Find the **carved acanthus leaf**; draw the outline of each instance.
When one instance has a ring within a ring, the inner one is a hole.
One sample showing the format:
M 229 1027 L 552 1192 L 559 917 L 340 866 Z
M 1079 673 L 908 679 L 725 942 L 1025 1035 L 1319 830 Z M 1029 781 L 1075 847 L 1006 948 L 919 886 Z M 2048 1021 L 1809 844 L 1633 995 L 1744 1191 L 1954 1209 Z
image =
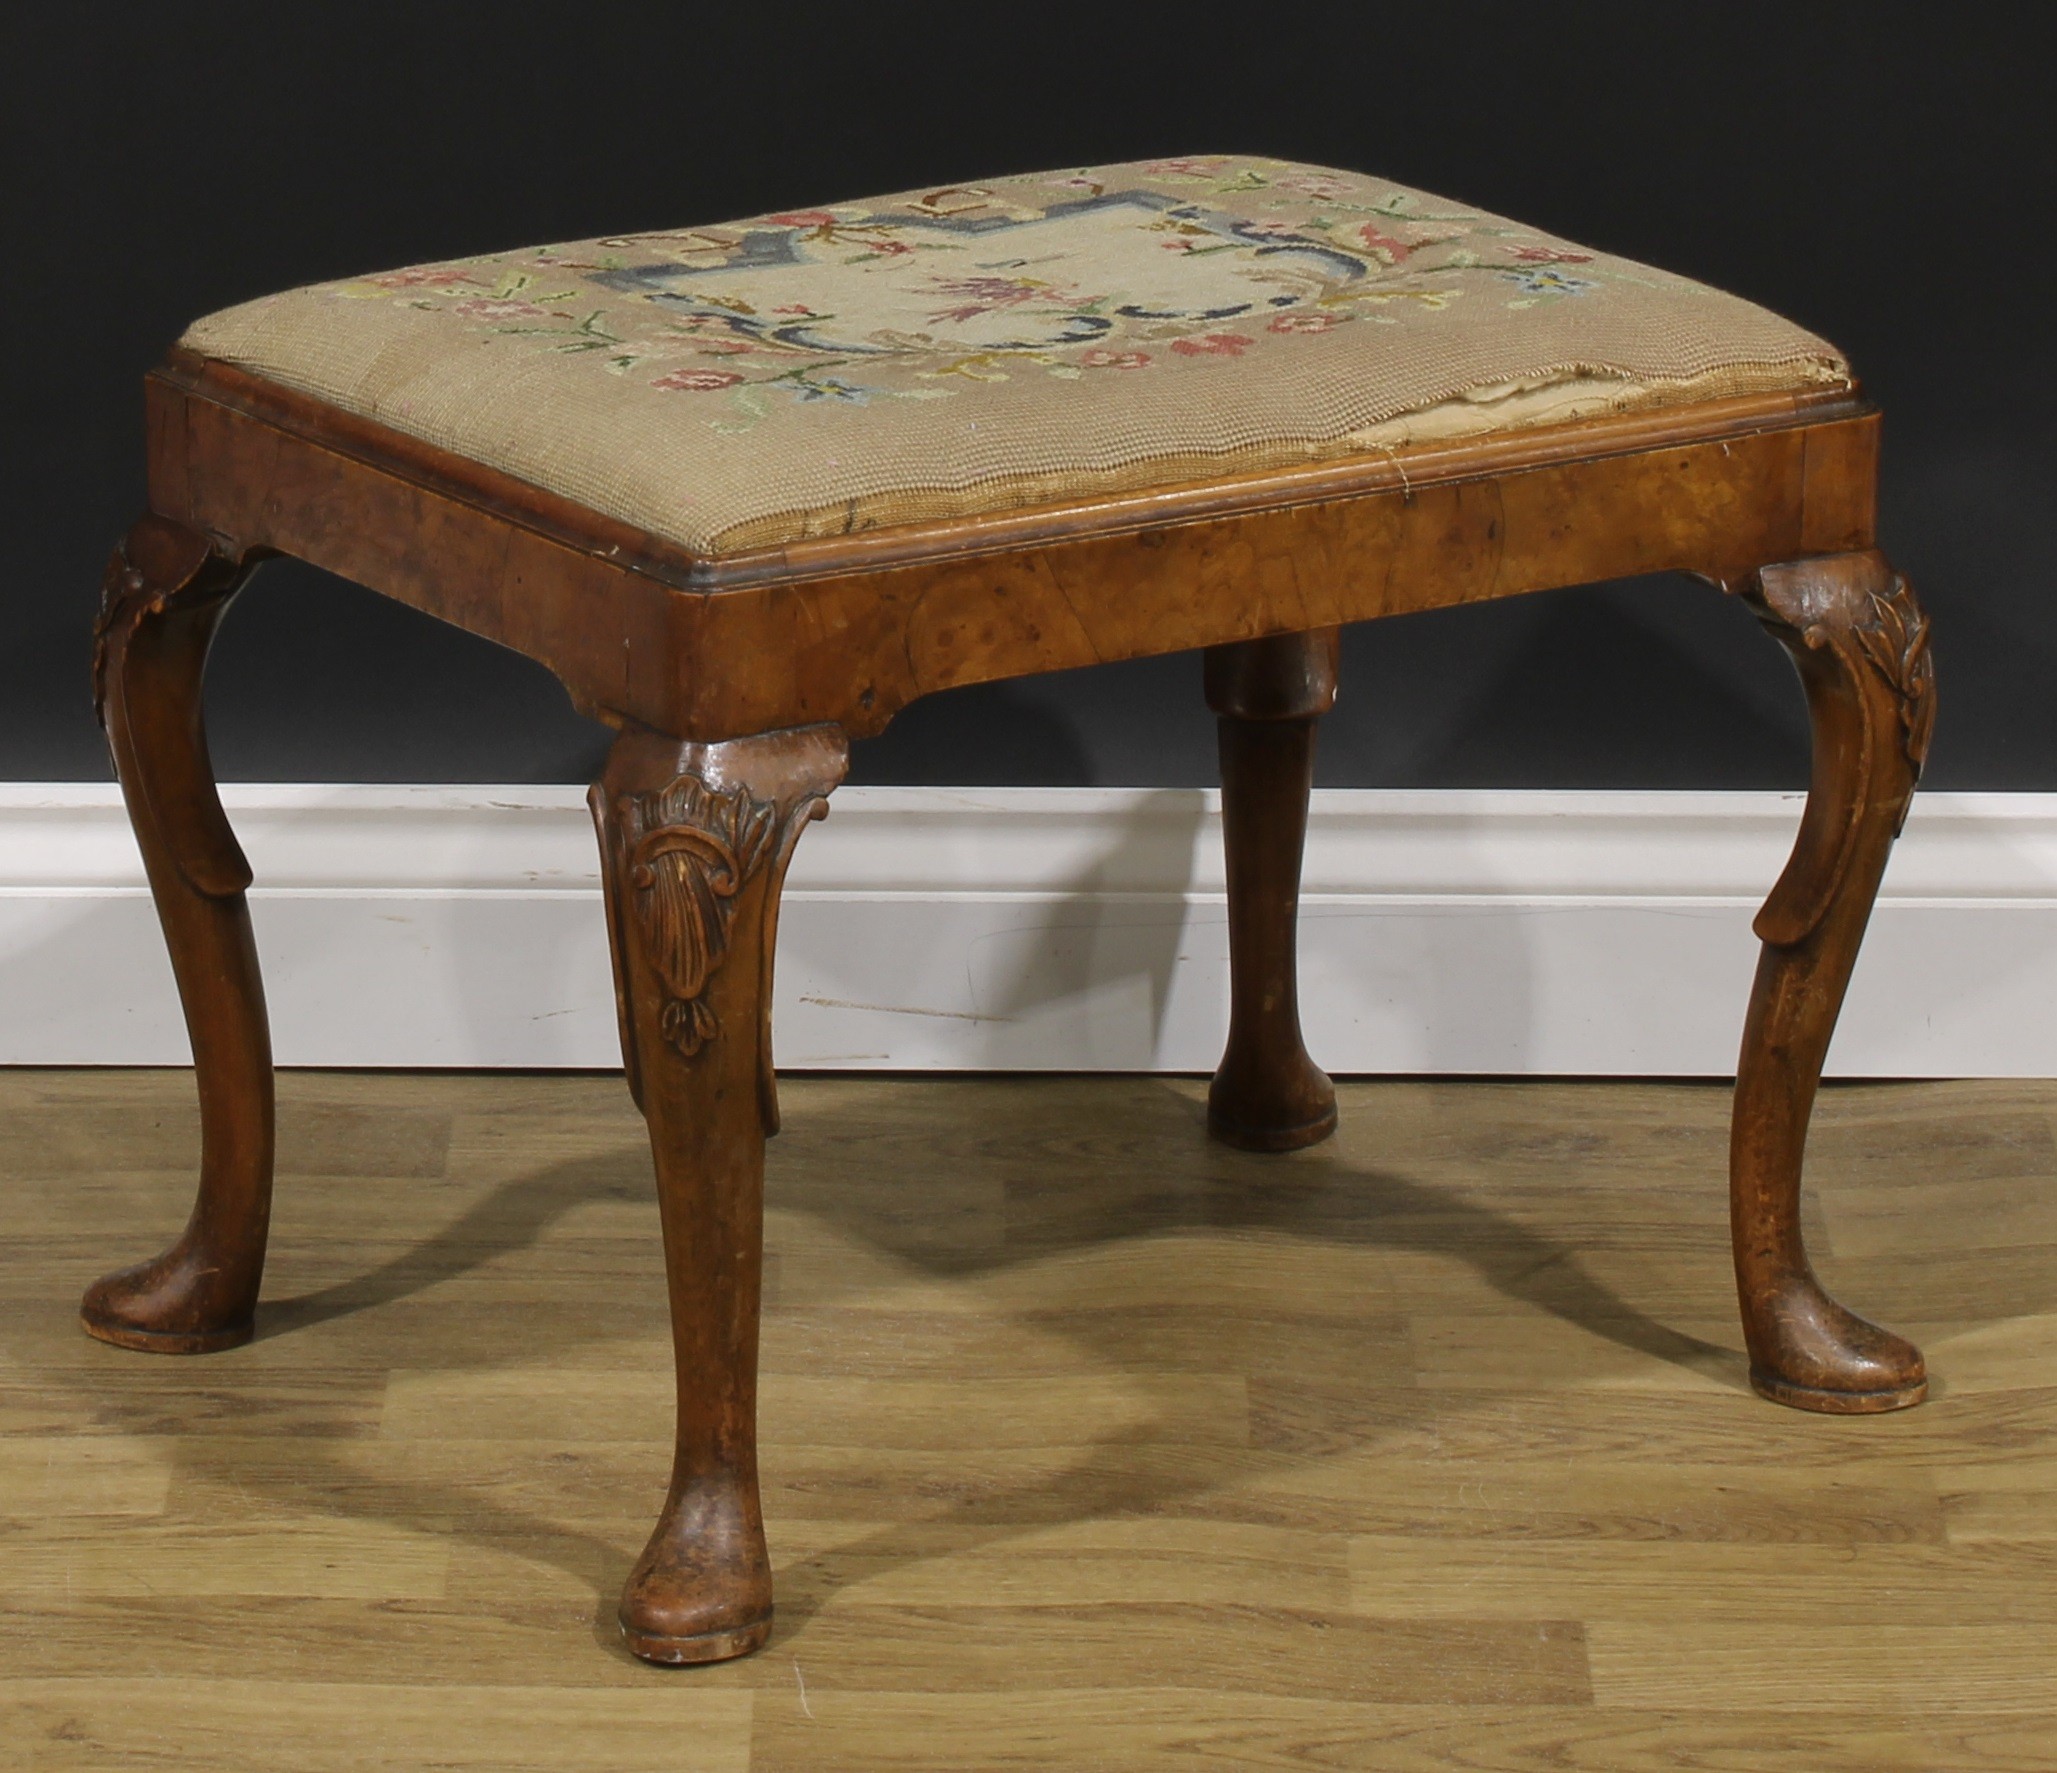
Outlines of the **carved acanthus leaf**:
M 101 604 L 94 625 L 92 675 L 95 711 L 104 727 L 109 642 L 116 629 L 146 611 L 154 613 L 162 608 L 169 592 L 159 591 L 153 596 L 143 574 L 128 563 L 125 553 L 117 551 L 103 582 Z
M 1930 625 L 1904 578 L 1895 573 L 1889 593 L 1870 592 L 1872 622 L 1858 627 L 1855 633 L 1867 661 L 1895 692 L 1905 751 L 1916 778 L 1921 774 L 1929 748 L 1935 720 L 1935 682 L 1933 661 L 1929 649 Z
M 714 791 L 698 777 L 684 774 L 659 793 L 623 795 L 619 801 L 623 872 L 648 957 L 668 993 L 661 1014 L 661 1031 L 684 1055 L 694 1055 L 720 1032 L 707 996 L 709 985 L 727 953 L 738 893 L 771 857 L 777 825 L 776 806 L 752 799 L 745 790 Z
M 185 607 L 231 596 L 245 575 L 246 567 L 213 551 L 207 539 L 151 513 L 140 520 L 113 552 L 103 576 L 101 602 L 93 630 L 92 682 L 96 714 L 105 728 L 106 705 L 113 648 L 122 632 L 175 606 Z
M 1808 685 L 1815 725 L 1816 776 L 1792 856 L 1755 923 L 1760 937 L 1776 947 L 1793 947 L 1816 934 L 1836 902 L 1854 858 L 1871 838 L 1873 812 L 1890 808 L 1894 836 L 1905 818 L 1929 748 L 1935 717 L 1935 681 L 1928 620 L 1908 583 L 1874 549 L 1765 566 L 1737 588 L 1793 657 Z M 1843 693 L 1816 694 L 1819 687 L 1839 679 Z

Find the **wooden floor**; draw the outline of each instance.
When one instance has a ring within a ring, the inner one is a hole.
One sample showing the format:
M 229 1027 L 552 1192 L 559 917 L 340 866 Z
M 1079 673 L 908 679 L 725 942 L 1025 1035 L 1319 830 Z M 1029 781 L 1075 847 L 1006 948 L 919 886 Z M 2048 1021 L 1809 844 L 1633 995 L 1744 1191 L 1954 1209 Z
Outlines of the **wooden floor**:
M 1284 1160 L 1209 1146 L 1196 1083 L 1147 1079 L 789 1080 L 772 1164 L 763 1464 L 780 1624 L 760 1656 L 710 1671 L 653 1671 L 623 1654 L 611 1623 L 616 1591 L 661 1499 L 669 1438 L 668 1347 L 646 1146 L 616 1078 L 296 1074 L 284 1080 L 282 1177 L 261 1339 L 238 1352 L 185 1360 L 122 1353 L 84 1338 L 72 1309 L 96 1271 L 158 1248 L 185 1215 L 195 1130 L 184 1073 L 0 1072 L 0 1768 L 436 1769 L 1557 1769 L 1842 1773 L 2057 1768 L 2057 1084 L 1933 1084 L 1833 1089 L 1818 1122 L 1811 1221 L 1823 1267 L 1845 1298 L 1925 1342 L 1937 1395 L 1906 1416 L 1835 1420 L 1780 1410 L 1746 1391 L 1723 1226 L 1724 1092 L 1696 1085 L 1389 1083 L 1346 1086 L 1338 1140 Z

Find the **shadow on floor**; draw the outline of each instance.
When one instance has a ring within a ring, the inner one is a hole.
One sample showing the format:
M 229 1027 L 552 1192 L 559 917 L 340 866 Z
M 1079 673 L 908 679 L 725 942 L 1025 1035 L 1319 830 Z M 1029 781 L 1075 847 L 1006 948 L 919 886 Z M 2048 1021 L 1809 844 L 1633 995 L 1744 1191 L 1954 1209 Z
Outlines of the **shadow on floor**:
M 770 1157 L 769 1199 L 776 1211 L 806 1214 L 935 1278 L 966 1282 L 1070 1254 L 1195 1231 L 1311 1241 L 1331 1248 L 1414 1251 L 1463 1263 L 1500 1296 L 1640 1354 L 1747 1389 L 1737 1355 L 1657 1320 L 1599 1280 L 1569 1243 L 1446 1189 L 1396 1171 L 1343 1161 L 1335 1144 L 1280 1159 L 1230 1151 L 1206 1141 L 1201 1102 L 1158 1079 L 1101 1080 L 1088 1088 L 1115 1090 L 1103 1123 L 1060 1111 L 1047 1078 L 907 1083 L 895 1089 L 940 1092 L 951 1105 L 940 1115 L 928 1103 L 846 1117 L 803 1096 Z M 1067 1470 L 974 1498 L 781 1569 L 781 1640 L 800 1630 L 846 1579 L 837 1573 L 854 1559 L 871 1573 L 931 1557 L 938 1525 L 992 1543 L 1053 1522 L 1169 1510 L 1235 1477 L 1233 1453 L 1190 1448 L 1154 1470 L 1137 1466 L 1132 1426 L 1120 1440 L 1089 1439 Z M 260 1343 L 412 1298 L 514 1251 L 536 1249 L 568 1214 L 600 1201 L 648 1199 L 648 1156 L 627 1145 L 515 1177 L 477 1199 L 431 1236 L 362 1275 L 260 1308 Z M 449 1486 L 381 1478 L 352 1465 L 344 1483 L 293 1485 L 295 1504 L 326 1487 L 321 1504 L 364 1519 L 411 1524 L 442 1515 L 456 1534 L 502 1550 L 510 1544 L 595 1588 L 594 1635 L 615 1651 L 614 1596 L 637 1550 Z M 1024 1315 L 1024 1327 L 1068 1337 L 1103 1369 L 1143 1371 L 1115 1313 L 1053 1310 Z M 1375 1370 L 1365 1380 L 1392 1428 L 1414 1427 L 1425 1406 L 1405 1380 L 1382 1391 Z M 938 1239 L 935 1228 L 971 1218 L 998 1190 L 1003 1224 L 985 1242 Z M 262 1479 L 231 1470 L 198 1439 L 180 1446 L 189 1469 L 248 1487 Z M 316 1437 L 301 1443 L 308 1461 L 318 1463 L 329 1449 Z M 600 1341 L 617 1332 L 596 1318 L 584 1340 Z

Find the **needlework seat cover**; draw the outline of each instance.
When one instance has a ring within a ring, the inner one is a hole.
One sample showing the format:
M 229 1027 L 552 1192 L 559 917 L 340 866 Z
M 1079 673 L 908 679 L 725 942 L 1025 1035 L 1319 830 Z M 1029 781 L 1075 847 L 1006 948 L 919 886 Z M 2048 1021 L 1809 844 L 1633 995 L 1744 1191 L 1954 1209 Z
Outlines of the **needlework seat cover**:
M 181 343 L 710 556 L 883 525 L 970 515 L 1723 396 L 1850 385 L 1847 363 L 1830 344 L 1750 302 L 1479 210 L 1370 176 L 1248 156 L 1198 156 L 1019 176 L 684 228 L 478 254 L 274 294 L 200 319 Z

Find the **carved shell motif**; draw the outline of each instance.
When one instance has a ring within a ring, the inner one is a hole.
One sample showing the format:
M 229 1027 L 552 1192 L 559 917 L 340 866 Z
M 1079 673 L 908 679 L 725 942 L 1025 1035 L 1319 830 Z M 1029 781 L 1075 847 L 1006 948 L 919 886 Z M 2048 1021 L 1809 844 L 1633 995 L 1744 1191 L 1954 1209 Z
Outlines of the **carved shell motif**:
M 744 790 L 717 791 L 687 774 L 659 793 L 621 797 L 624 875 L 648 956 L 668 992 L 661 1016 L 662 1034 L 688 1056 L 695 1054 L 720 1031 L 706 999 L 707 987 L 725 956 L 737 893 L 771 856 L 776 828 L 776 807 L 752 800 Z
M 1874 622 L 1856 630 L 1867 660 L 1896 693 L 1905 751 L 1917 779 L 1921 773 L 1930 745 L 1935 719 L 1934 667 L 1929 649 L 1930 621 L 1916 602 L 1906 581 L 1895 573 L 1889 594 L 1870 593 Z

